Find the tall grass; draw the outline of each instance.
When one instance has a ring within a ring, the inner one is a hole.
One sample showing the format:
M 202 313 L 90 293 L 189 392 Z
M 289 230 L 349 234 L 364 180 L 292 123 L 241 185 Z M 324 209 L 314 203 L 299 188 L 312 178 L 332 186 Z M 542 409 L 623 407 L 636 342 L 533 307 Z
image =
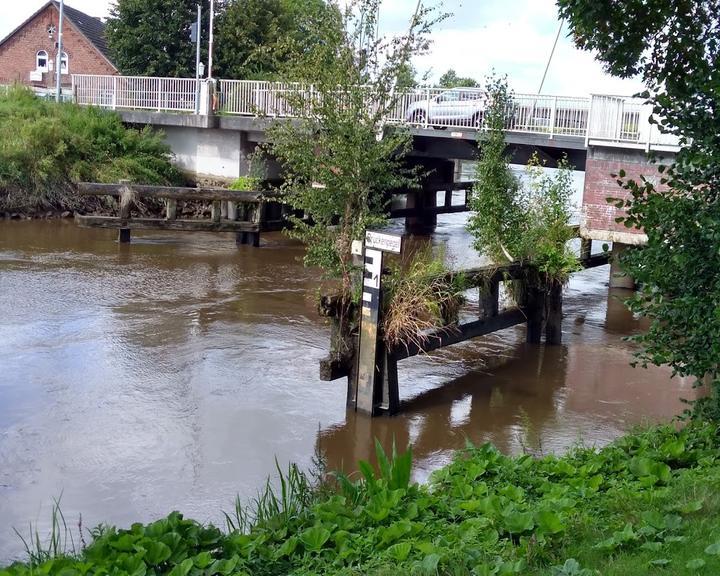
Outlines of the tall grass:
M 22 542 L 30 564 L 35 566 L 54 558 L 67 555 L 74 555 L 78 553 L 72 531 L 69 527 L 60 506 L 61 497 L 53 500 L 50 521 L 50 531 L 47 536 L 41 537 L 39 529 L 37 525 L 30 524 L 27 536 L 23 536 L 16 528 L 12 528 Z M 81 523 L 78 523 L 79 543 L 83 541 Z
M 117 114 L 90 107 L 80 107 L 73 104 L 59 104 L 38 98 L 30 91 L 21 87 L 13 87 L 5 93 L 0 93 L 0 211 L 24 211 L 76 209 L 84 203 L 74 192 L 74 182 L 83 181 L 114 182 L 124 178 L 137 183 L 160 184 L 172 184 L 182 182 L 182 175 L 171 163 L 171 151 L 162 139 L 162 135 L 149 129 L 136 130 L 125 127 Z

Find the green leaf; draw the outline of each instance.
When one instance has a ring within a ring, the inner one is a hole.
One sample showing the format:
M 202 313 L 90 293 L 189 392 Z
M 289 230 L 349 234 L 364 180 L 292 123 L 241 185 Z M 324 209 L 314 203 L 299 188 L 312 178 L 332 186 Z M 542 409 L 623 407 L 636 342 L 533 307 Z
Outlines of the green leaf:
M 398 562 L 402 562 L 406 560 L 413 546 L 408 542 L 400 542 L 402 543 L 397 543 L 389 547 L 386 552 L 391 558 Z
M 556 534 L 562 532 L 566 529 L 566 525 L 561 519 L 559 515 L 551 511 L 544 510 L 536 512 L 536 521 L 539 528 L 544 532 L 548 534 Z
M 307 549 L 313 551 L 319 551 L 329 539 L 331 535 L 330 531 L 320 525 L 316 525 L 302 532 L 299 538 Z
M 696 558 L 687 562 L 685 566 L 689 569 L 692 570 L 697 570 L 704 567 L 706 564 L 705 560 L 701 558 Z
M 193 567 L 193 559 L 187 558 L 177 565 L 170 571 L 168 576 L 187 576 L 187 575 Z
M 720 555 L 720 542 L 716 542 L 716 543 L 710 545 L 706 547 L 704 552 L 709 555 Z
M 145 556 L 145 560 L 149 566 L 156 566 L 169 559 L 172 554 L 171 549 L 164 543 L 157 541 L 151 541 L 143 545 L 146 551 Z
M 666 566 L 670 564 L 672 560 L 664 558 L 659 558 L 661 559 L 655 559 L 650 561 L 649 564 L 655 566 Z
M 513 511 L 504 516 L 505 529 L 512 534 L 518 534 L 532 530 L 535 525 L 533 518 L 533 514 L 530 512 L 525 512 Z
M 283 542 L 277 552 L 277 557 L 289 556 L 293 554 L 299 542 L 298 538 L 295 536 L 291 536 Z

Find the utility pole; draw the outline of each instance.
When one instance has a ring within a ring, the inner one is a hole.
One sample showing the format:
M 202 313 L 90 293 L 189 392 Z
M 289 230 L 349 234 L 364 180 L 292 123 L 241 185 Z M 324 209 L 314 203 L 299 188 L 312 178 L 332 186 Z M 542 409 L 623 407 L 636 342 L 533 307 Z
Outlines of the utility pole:
M 213 72 L 212 68 L 213 66 L 213 60 L 214 26 L 214 0 L 210 0 L 210 14 L 209 37 L 209 45 L 208 68 L 208 72 L 207 76 L 209 80 L 212 80 L 212 76 Z
M 198 114 L 200 110 L 200 98 L 201 94 L 200 79 L 202 75 L 201 68 L 202 65 L 200 61 L 201 55 L 201 39 L 202 37 L 201 28 L 202 10 L 200 2 L 197 5 L 197 20 L 191 27 L 191 32 L 190 36 L 191 42 L 195 42 L 196 46 L 196 100 L 195 113 Z
M 60 0 L 58 34 L 56 68 L 56 101 L 60 102 L 62 97 L 61 74 L 63 46 L 63 33 L 64 11 L 64 0 Z
M 200 80 L 200 70 L 201 48 L 201 27 L 202 9 L 201 4 L 197 3 L 197 8 L 196 39 L 195 37 L 196 45 L 196 80 Z

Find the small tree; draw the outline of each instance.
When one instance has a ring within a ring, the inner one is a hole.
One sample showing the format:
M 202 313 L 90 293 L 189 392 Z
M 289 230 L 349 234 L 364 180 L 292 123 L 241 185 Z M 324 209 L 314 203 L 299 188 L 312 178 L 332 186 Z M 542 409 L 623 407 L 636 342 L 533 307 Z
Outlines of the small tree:
M 498 265 L 516 261 L 529 264 L 540 274 L 534 281 L 547 285 L 566 283 L 570 273 L 578 268 L 577 259 L 566 244 L 574 235 L 569 225 L 571 216 L 572 169 L 565 159 L 560 162 L 557 174 L 553 176 L 547 175 L 537 155 L 532 158 L 527 170 L 527 185 L 523 185 L 511 170 L 506 149 L 504 128 L 507 114 L 512 107 L 513 98 L 504 79 L 491 78 L 486 86 L 490 103 L 485 114 L 486 131 L 479 134 L 480 157 L 476 170 L 476 182 L 469 200 L 469 206 L 473 212 L 469 219 L 468 229 L 475 239 L 474 246 L 479 252 L 488 256 Z
M 215 76 L 236 79 L 289 80 L 293 78 L 281 77 L 281 71 L 287 71 L 286 62 L 297 54 L 303 54 L 314 50 L 320 39 L 317 33 L 319 22 L 325 20 L 329 11 L 336 11 L 335 7 L 321 0 L 231 0 L 217 17 L 216 68 Z
M 641 74 L 648 90 L 645 95 L 654 108 L 654 122 L 663 119 L 660 131 L 679 135 L 683 149 L 678 153 L 672 166 L 664 170 L 661 189 L 646 180 L 627 179 L 620 173 L 620 182 L 630 193 L 630 202 L 617 202 L 629 212 L 625 225 L 643 229 L 648 237 L 647 247 L 628 251 L 622 263 L 629 274 L 640 282 L 641 289 L 630 302 L 631 309 L 652 321 L 648 332 L 635 338 L 642 345 L 638 358 L 643 364 L 670 365 L 675 374 L 694 377 L 698 383 L 708 379 L 712 384 L 712 394 L 695 405 L 696 415 L 720 420 L 720 156 L 720 43 L 717 38 L 720 27 L 720 0 L 696 2 L 625 0 L 557 0 L 561 15 L 567 19 L 578 47 L 593 51 L 612 74 L 623 77 Z
M 351 254 L 351 241 L 363 238 L 366 228 L 383 224 L 386 217 L 386 204 L 390 191 L 413 184 L 413 174 L 404 168 L 403 159 L 410 146 L 410 133 L 401 129 L 385 130 L 385 119 L 394 109 L 398 99 L 395 92 L 397 75 L 408 63 L 410 55 L 423 51 L 428 46 L 428 32 L 433 21 L 430 10 L 420 8 L 413 17 L 407 33 L 391 39 L 375 38 L 379 0 L 355 0 L 342 13 L 341 27 L 331 11 L 318 24 L 322 41 L 317 49 L 300 55 L 289 63 L 288 71 L 294 77 L 311 81 L 288 94 L 284 104 L 302 113 L 302 118 L 293 122 L 278 122 L 270 129 L 271 151 L 282 164 L 285 173 L 284 200 L 310 218 L 294 218 L 291 234 L 307 245 L 305 264 L 321 267 L 328 276 L 339 279 L 343 301 L 348 302 L 353 291 L 354 269 Z
M 459 77 L 454 69 L 450 69 L 442 75 L 439 80 L 439 86 L 444 88 L 465 87 L 479 87 L 480 83 L 474 79 L 469 77 Z
M 106 36 L 113 61 L 122 74 L 170 77 L 195 77 L 196 48 L 190 37 L 190 29 L 197 16 L 197 0 L 117 0 L 112 9 L 106 28 Z M 204 18 L 203 31 L 208 29 L 209 0 L 202 0 Z

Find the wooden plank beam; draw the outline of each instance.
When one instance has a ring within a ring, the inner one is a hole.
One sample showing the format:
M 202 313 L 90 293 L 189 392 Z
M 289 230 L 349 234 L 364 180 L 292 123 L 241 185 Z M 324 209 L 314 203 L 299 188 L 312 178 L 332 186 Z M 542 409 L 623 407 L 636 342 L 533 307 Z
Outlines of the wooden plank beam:
M 445 207 L 443 206 L 422 208 L 406 208 L 391 210 L 390 215 L 391 218 L 396 218 L 400 217 L 413 216 L 421 214 L 446 214 L 466 212 L 470 209 L 465 205 L 457 205 L 455 206 Z
M 511 327 L 526 321 L 525 313 L 517 307 L 503 312 L 496 316 L 460 325 L 455 329 L 438 330 L 427 335 L 427 339 L 420 347 L 415 344 L 411 344 L 407 346 L 400 346 L 392 351 L 392 356 L 396 361 L 411 357 L 423 352 L 428 352 L 473 338 Z
M 223 220 L 216 222 L 209 220 L 170 220 L 151 218 L 132 218 L 124 221 L 117 217 L 76 215 L 75 220 L 78 225 L 86 227 L 111 228 L 144 229 L 187 231 L 239 232 L 258 232 L 258 224 L 250 222 Z
M 106 195 L 113 196 L 120 196 L 127 185 L 139 198 L 154 198 L 163 199 L 213 201 L 218 200 L 226 200 L 245 203 L 256 203 L 261 201 L 263 193 L 259 191 L 239 191 L 220 188 L 207 188 L 171 187 L 166 186 L 88 183 L 78 183 L 78 194 L 82 196 Z

